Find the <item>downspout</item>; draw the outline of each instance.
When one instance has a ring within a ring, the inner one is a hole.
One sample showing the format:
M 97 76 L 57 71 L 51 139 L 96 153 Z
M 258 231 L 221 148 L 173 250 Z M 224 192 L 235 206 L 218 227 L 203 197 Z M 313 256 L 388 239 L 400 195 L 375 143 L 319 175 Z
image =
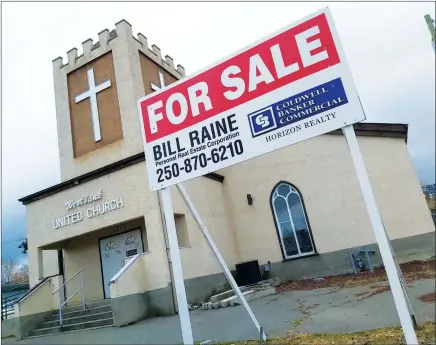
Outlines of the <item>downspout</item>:
M 167 235 L 166 223 L 161 201 L 161 195 L 159 191 L 157 191 L 159 208 L 164 235 L 164 239 L 167 257 L 169 271 L 171 283 L 171 290 L 172 294 L 174 311 L 178 314 L 176 295 L 175 296 L 175 291 L 174 280 L 172 270 L 172 264 L 171 260 L 169 247 Z

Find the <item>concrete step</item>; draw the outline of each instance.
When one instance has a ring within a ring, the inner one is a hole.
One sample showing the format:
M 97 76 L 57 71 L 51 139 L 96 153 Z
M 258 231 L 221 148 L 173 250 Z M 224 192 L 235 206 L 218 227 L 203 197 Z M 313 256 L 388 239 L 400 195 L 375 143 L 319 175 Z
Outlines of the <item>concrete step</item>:
M 226 298 L 217 302 L 207 302 L 202 304 L 202 310 L 208 310 L 220 308 L 224 308 L 229 306 L 231 301 L 237 298 L 236 294 L 232 296 Z M 248 290 L 241 293 L 245 296 L 255 291 L 253 290 Z
M 262 288 L 258 287 L 242 292 L 242 294 L 247 302 L 249 302 L 269 295 L 276 294 L 276 288 L 269 286 L 263 286 Z M 201 309 L 204 310 L 208 310 L 221 308 L 232 307 L 241 304 L 241 302 L 237 296 L 234 295 L 227 298 L 220 300 L 216 302 L 211 302 L 203 303 Z
M 89 309 L 102 306 L 111 306 L 111 299 L 107 299 L 98 301 L 92 302 L 90 302 L 85 304 L 86 308 Z M 65 313 L 80 310 L 82 310 L 82 304 L 75 304 L 77 305 L 67 306 L 62 308 L 62 312 Z
M 29 336 L 31 337 L 36 336 L 40 336 L 59 333 L 67 332 L 71 331 L 91 328 L 107 326 L 113 325 L 113 318 L 95 320 L 84 322 L 80 322 L 72 324 L 60 326 L 42 328 L 34 329 L 36 330 L 31 330 Z
M 268 287 L 269 286 L 276 287 L 281 284 L 281 279 L 277 277 L 275 278 L 268 279 L 258 283 L 246 286 L 241 286 L 239 287 L 242 293 L 248 290 L 253 290 L 264 289 Z M 226 299 L 235 296 L 235 294 L 232 289 L 219 294 L 211 296 L 210 298 L 210 302 L 215 303 Z
M 229 290 L 224 292 L 210 297 L 210 302 L 215 303 L 221 301 L 230 297 L 235 296 L 235 294 L 233 290 Z M 241 292 L 244 292 L 248 289 L 244 286 L 241 286 L 240 288 Z
M 244 296 L 246 301 L 248 302 L 264 297 L 271 295 L 276 294 L 276 288 L 272 287 L 268 287 L 266 288 L 252 291 Z M 237 296 L 233 296 L 235 297 L 230 300 L 230 306 L 234 306 L 239 305 L 242 303 Z
M 63 314 L 63 325 L 69 325 L 79 323 L 104 319 L 108 319 L 113 317 L 112 312 L 111 310 L 99 313 L 91 313 L 83 315 L 77 315 L 79 316 L 65 318 Z M 46 321 L 45 321 L 40 324 L 38 328 L 50 328 L 60 326 L 60 324 L 59 317 L 54 320 Z
M 77 310 L 66 312 L 63 307 L 62 311 L 62 315 L 63 319 L 74 318 L 74 317 L 90 315 L 91 314 L 103 313 L 105 312 L 112 311 L 111 306 L 107 306 L 103 305 L 104 306 L 99 306 L 83 310 L 81 308 Z M 59 319 L 59 311 L 55 311 L 51 316 L 46 319 L 46 321 L 54 321 Z
M 239 300 L 239 298 L 235 295 L 220 301 L 219 306 L 220 308 L 224 308 L 229 306 L 233 306 L 234 301 Z M 242 294 L 247 301 L 248 301 L 248 296 L 255 292 L 254 290 L 247 290 L 249 291 L 244 291 Z
M 32 336 L 30 336 L 26 337 L 26 340 L 31 339 L 37 338 L 54 335 L 65 334 L 84 331 L 81 329 L 77 329 L 79 330 L 63 331 L 60 333 L 50 333 L 42 335 Z M 113 325 L 103 325 L 105 326 L 101 326 L 86 328 L 87 331 L 97 329 L 105 328 L 109 327 L 113 327 Z

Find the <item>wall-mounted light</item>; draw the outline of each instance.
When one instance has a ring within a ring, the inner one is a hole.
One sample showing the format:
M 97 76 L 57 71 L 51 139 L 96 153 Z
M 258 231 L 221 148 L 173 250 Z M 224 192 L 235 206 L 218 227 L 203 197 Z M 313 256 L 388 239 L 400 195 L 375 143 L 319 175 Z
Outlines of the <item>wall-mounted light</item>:
M 253 203 L 253 199 L 251 195 L 252 194 L 247 194 L 247 199 L 248 205 L 252 205 Z

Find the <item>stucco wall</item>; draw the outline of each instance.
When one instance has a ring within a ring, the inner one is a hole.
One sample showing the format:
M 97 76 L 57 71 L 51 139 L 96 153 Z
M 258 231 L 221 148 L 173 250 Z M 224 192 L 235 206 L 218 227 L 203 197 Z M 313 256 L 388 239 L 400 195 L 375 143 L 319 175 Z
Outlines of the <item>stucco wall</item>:
M 123 273 L 117 280 L 110 285 L 110 290 L 111 298 L 116 298 L 129 295 L 140 293 L 144 292 L 145 284 L 146 279 L 144 263 L 142 259 L 145 255 L 140 255 L 131 263 Z
M 59 280 L 55 278 L 54 279 L 50 279 L 44 283 L 30 294 L 23 299 L 20 303 L 15 304 L 15 312 L 17 317 L 20 317 L 39 313 L 53 310 L 58 309 L 57 296 L 52 293 L 57 289 Z
M 137 259 L 126 269 L 110 287 L 111 298 L 117 298 L 160 289 L 167 287 L 169 283 L 168 276 L 164 274 L 160 268 L 153 265 L 153 252 L 141 254 Z
M 436 231 L 430 213 L 427 204 L 423 195 L 420 183 L 412 162 L 410 154 L 404 140 L 387 138 L 373 138 L 377 140 L 369 140 L 369 138 L 359 138 L 362 152 L 369 171 L 371 181 L 374 187 L 374 192 L 379 204 L 381 214 L 389 235 L 392 240 Z
M 59 274 L 58 255 L 57 250 L 44 250 L 43 253 L 43 277 L 40 278 L 56 275 Z
M 184 183 L 185 188 L 196 208 L 206 225 L 215 243 L 218 247 L 225 261 L 230 269 L 234 269 L 236 258 L 235 235 L 232 225 L 229 221 L 225 197 L 222 184 L 216 181 L 204 178 L 198 178 Z M 219 265 L 191 214 L 176 187 L 172 187 L 171 191 L 173 198 L 173 205 L 175 213 L 185 214 L 190 242 L 190 246 L 180 249 L 183 268 L 183 273 L 185 279 L 222 272 Z
M 282 260 L 280 249 L 270 205 L 270 194 L 275 185 L 282 180 L 292 183 L 302 192 L 316 247 L 319 254 L 376 242 L 374 237 L 356 175 L 344 137 L 340 136 L 324 135 L 220 171 L 225 176 L 224 187 L 231 216 L 235 226 L 241 261 L 256 259 L 262 264 L 269 260 L 273 262 Z M 430 232 L 434 230 L 404 139 L 373 137 L 358 137 L 362 152 L 388 233 L 392 239 Z M 251 194 L 254 200 L 253 205 L 249 206 L 246 200 L 246 194 Z
M 142 162 L 110 174 L 31 203 L 26 207 L 27 215 L 27 235 L 29 243 L 29 257 L 30 285 L 36 284 L 38 277 L 38 253 L 37 248 L 52 244 L 50 249 L 54 249 L 57 242 L 60 248 L 64 246 L 66 240 L 117 224 L 139 218 L 144 218 L 147 231 L 147 239 L 149 248 L 153 251 L 154 264 L 163 268 L 167 267 L 166 254 L 157 194 L 149 191 L 144 162 Z M 87 218 L 86 211 L 89 207 L 94 206 L 103 201 L 107 201 L 123 197 L 123 207 L 93 218 Z M 103 199 L 79 207 L 68 212 L 65 207 L 65 201 L 78 199 L 83 196 L 99 190 L 103 189 Z M 74 224 L 53 230 L 52 219 L 78 210 L 83 212 L 83 220 Z M 67 277 L 73 269 L 67 269 Z

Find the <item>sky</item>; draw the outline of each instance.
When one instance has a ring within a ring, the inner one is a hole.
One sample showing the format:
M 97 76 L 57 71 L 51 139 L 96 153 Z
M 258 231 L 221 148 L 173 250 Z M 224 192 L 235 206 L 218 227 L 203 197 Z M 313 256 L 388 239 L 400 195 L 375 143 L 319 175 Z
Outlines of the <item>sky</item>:
M 156 44 L 162 51 L 162 56 L 171 55 L 176 64 L 181 64 L 189 75 L 326 6 L 331 10 L 368 122 L 404 123 L 409 125 L 408 147 L 419 179 L 422 184 L 435 183 L 435 54 L 423 15 L 429 14 L 435 19 L 435 3 L 373 3 L 297 3 L 194 3 L 77 3 L 10 3 L 2 3 L 2 222 L 2 257 L 12 257 L 18 260 L 26 260 L 17 247 L 20 242 L 5 243 L 24 237 L 26 232 L 25 209 L 17 200 L 22 197 L 60 182 L 52 67 L 52 60 L 61 55 L 66 63 L 66 52 L 76 46 L 81 54 L 81 43 L 90 37 L 96 42 L 100 31 L 107 29 L 112 30 L 116 22 L 124 18 L 132 25 L 134 34 L 140 32 L 148 38 L 149 46 Z

